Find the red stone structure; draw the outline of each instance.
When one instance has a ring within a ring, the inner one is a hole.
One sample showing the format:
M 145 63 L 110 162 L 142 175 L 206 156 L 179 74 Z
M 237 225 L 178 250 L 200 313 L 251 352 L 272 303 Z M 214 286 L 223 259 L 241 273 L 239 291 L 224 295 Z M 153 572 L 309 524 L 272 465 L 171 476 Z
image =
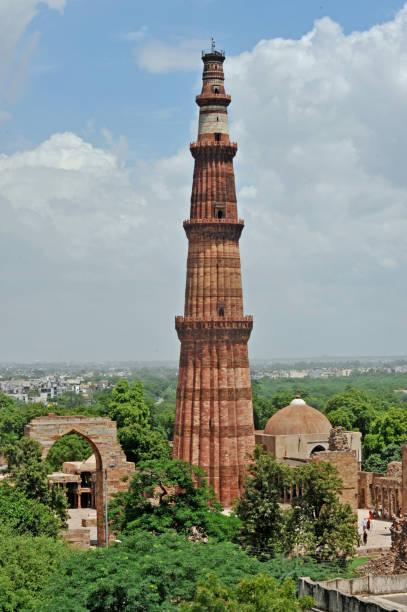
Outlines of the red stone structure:
M 97 515 L 97 532 L 98 546 L 105 545 L 104 514 L 105 482 L 107 482 L 108 498 L 110 498 L 114 493 L 127 490 L 129 484 L 122 479 L 131 476 L 135 470 L 135 463 L 127 462 L 126 457 L 120 445 L 117 441 L 117 434 L 116 423 L 107 417 L 92 417 L 79 415 L 59 416 L 50 413 L 48 416 L 37 417 L 24 427 L 24 435 L 38 441 L 43 449 L 42 456 L 45 458 L 55 441 L 68 433 L 73 432 L 79 434 L 87 440 L 94 452 L 96 464 L 96 477 L 95 500 Z
M 175 326 L 181 343 L 173 456 L 199 466 L 205 471 L 220 501 L 227 505 L 239 495 L 247 462 L 247 453 L 254 449 L 254 431 L 251 386 L 247 345 L 253 325 L 252 316 L 244 316 L 243 309 L 239 239 L 245 222 L 238 218 L 233 163 L 238 144 L 229 141 L 227 108 L 232 98 L 225 93 L 223 68 L 224 52 L 216 50 L 213 44 L 211 50 L 203 52 L 203 85 L 201 94 L 195 98 L 200 109 L 198 140 L 190 145 L 191 154 L 195 160 L 191 201 L 190 218 L 184 222 L 184 228 L 189 242 L 184 316 L 176 318 Z

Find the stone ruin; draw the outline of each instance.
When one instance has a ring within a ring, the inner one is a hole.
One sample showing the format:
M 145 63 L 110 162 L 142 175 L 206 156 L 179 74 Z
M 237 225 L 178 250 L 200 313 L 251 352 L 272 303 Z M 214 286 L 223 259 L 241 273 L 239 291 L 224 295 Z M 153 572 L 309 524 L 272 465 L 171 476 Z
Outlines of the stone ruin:
M 338 426 L 331 429 L 329 437 L 329 451 L 350 451 L 351 449 L 349 441 L 344 429 L 342 426 Z
M 45 416 L 35 418 L 24 428 L 24 435 L 38 441 L 42 447 L 42 456 L 45 458 L 55 441 L 66 434 L 72 432 L 79 434 L 89 443 L 93 450 L 95 459 L 94 503 L 96 507 L 97 521 L 97 540 L 99 546 L 103 546 L 105 542 L 104 514 L 105 486 L 107 486 L 108 499 L 117 492 L 126 491 L 128 487 L 126 480 L 135 472 L 135 464 L 127 461 L 126 457 L 117 439 L 117 424 L 108 417 L 97 417 L 81 415 L 58 416 L 52 413 Z
M 366 574 L 380 575 L 397 574 L 407 574 L 407 515 L 401 518 L 393 517 L 391 528 L 391 548 L 389 552 L 384 553 L 379 557 L 370 561 L 360 569 L 361 573 Z

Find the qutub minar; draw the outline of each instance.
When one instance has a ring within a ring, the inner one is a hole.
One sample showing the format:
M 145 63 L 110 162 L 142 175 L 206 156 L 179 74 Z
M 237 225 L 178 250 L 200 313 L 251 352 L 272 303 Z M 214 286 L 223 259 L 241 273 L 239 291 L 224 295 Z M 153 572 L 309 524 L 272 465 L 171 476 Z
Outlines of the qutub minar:
M 191 201 L 190 217 L 183 225 L 189 242 L 187 268 L 184 316 L 176 317 L 175 325 L 181 344 L 173 453 L 173 457 L 198 465 L 206 472 L 219 500 L 226 505 L 239 496 L 247 463 L 247 455 L 254 449 L 254 432 L 251 385 L 247 345 L 254 322 L 252 316 L 244 316 L 243 309 L 239 239 L 245 222 L 238 218 L 233 163 L 238 144 L 229 141 L 227 108 L 232 98 L 225 93 L 223 66 L 225 52 L 217 50 L 212 39 L 212 49 L 201 54 L 204 65 L 202 93 L 195 98 L 200 109 L 198 140 L 189 146 L 195 161 Z

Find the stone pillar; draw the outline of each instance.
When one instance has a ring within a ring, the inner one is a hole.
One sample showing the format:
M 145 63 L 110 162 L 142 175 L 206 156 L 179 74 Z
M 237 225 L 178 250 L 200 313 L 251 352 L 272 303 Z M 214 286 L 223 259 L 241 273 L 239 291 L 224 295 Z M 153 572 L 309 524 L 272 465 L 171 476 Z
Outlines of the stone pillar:
M 222 504 L 229 505 L 240 493 L 248 460 L 246 455 L 254 450 L 254 429 L 250 371 L 247 345 L 253 325 L 252 317 L 244 316 L 239 243 L 244 224 L 238 217 L 233 162 L 237 149 L 236 143 L 229 142 L 227 108 L 231 100 L 225 92 L 223 71 L 224 53 L 214 48 L 202 55 L 204 65 L 202 90 L 196 101 L 200 109 L 198 140 L 190 145 L 191 154 L 195 160 L 189 219 L 183 222 L 188 241 L 188 252 L 184 315 L 176 318 L 175 325 L 181 345 L 177 393 L 173 451 L 173 457 L 198 465 L 207 473 L 209 482 Z
M 401 511 L 403 515 L 407 514 L 407 444 L 404 444 L 402 448 L 402 473 L 401 494 L 402 500 L 401 507 Z

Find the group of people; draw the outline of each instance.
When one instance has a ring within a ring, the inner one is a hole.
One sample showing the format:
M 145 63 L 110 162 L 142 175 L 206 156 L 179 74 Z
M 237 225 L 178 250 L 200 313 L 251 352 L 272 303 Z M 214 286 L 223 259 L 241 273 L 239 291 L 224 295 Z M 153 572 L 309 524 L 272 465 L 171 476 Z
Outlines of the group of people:
M 367 543 L 368 536 L 368 532 L 372 530 L 373 528 L 373 511 L 369 510 L 369 514 L 368 518 L 364 518 L 361 525 L 362 529 L 362 537 L 363 545 L 366 545 Z

